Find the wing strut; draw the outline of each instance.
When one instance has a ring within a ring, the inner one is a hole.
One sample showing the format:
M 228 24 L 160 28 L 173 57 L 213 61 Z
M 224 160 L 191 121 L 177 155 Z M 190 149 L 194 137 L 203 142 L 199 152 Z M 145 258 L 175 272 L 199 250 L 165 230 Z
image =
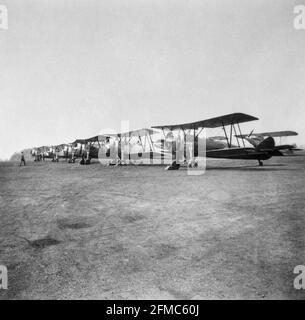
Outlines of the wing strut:
M 184 157 L 184 161 L 186 162 L 187 161 L 186 156 L 186 134 L 185 129 L 182 129 L 184 136 L 184 141 L 183 139 L 184 143 L 184 151 L 183 149 L 184 155 L 183 154 Z
M 232 145 L 232 132 L 233 128 L 232 130 L 233 123 L 231 123 L 230 130 L 230 147 L 229 145 L 230 149 Z
M 240 149 L 240 145 L 239 140 L 236 136 L 237 135 L 235 125 L 233 125 L 234 132 L 238 146 Z
M 226 130 L 223 121 L 222 123 L 222 127 L 224 131 L 226 140 L 227 142 L 228 147 L 230 147 L 229 144 L 229 142 Z
M 237 123 L 239 131 L 239 132 L 242 137 L 243 146 L 245 147 L 245 145 L 244 138 L 241 131 L 239 123 Z

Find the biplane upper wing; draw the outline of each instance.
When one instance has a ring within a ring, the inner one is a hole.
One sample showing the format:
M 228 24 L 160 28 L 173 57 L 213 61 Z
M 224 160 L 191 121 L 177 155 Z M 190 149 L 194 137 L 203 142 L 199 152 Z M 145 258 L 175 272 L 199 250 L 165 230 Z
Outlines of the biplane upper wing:
M 154 126 L 151 128 L 160 129 L 168 129 L 172 131 L 172 130 L 183 129 L 183 130 L 203 128 L 215 128 L 229 125 L 233 124 L 237 124 L 251 121 L 258 120 L 258 118 L 242 113 L 231 113 L 233 114 L 229 114 L 222 116 L 209 119 L 195 122 L 186 123 L 174 125 L 168 125 Z
M 81 144 L 85 144 L 89 142 L 94 142 L 98 141 L 99 136 L 95 136 L 90 138 L 84 139 L 77 139 L 72 143 L 75 144 L 79 143 Z
M 140 129 L 134 130 L 128 132 L 122 133 L 120 134 L 123 136 L 131 136 L 129 137 L 140 136 L 151 135 L 155 133 L 157 133 L 157 131 L 149 128 L 144 128 Z
M 63 147 L 68 146 L 72 143 L 61 143 L 63 144 L 54 145 L 44 146 L 44 148 L 50 148 Z
M 257 133 L 253 133 L 253 135 L 261 136 L 265 137 L 266 136 L 277 137 L 281 137 L 294 136 L 298 135 L 298 133 L 293 131 L 276 131 L 272 132 L 267 132 Z
M 158 133 L 157 131 L 152 129 L 142 128 L 143 129 L 139 129 L 121 133 L 115 133 L 103 134 L 95 136 L 90 138 L 84 139 L 78 139 L 73 142 L 73 144 L 78 144 L 76 143 L 84 144 L 92 142 L 104 141 L 107 138 L 115 138 L 128 136 L 129 137 L 142 136 Z
M 276 131 L 272 132 L 253 133 L 251 133 L 251 136 L 255 136 L 266 137 L 270 136 L 271 137 L 283 137 L 294 136 L 298 135 L 298 133 L 294 131 Z M 246 134 L 245 134 L 243 135 L 236 135 L 237 138 L 245 138 L 250 136 Z
M 132 130 L 127 132 L 107 134 L 100 135 L 99 137 L 121 137 L 125 136 L 130 137 L 136 137 L 140 136 L 151 135 L 155 133 L 158 133 L 158 131 L 148 128 L 140 128 L 142 129 Z

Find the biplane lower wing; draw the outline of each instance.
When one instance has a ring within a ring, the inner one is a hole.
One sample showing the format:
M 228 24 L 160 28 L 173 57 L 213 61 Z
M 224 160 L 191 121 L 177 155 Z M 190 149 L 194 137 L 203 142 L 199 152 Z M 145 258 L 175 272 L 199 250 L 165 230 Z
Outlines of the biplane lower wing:
M 266 160 L 272 157 L 271 153 L 258 151 L 252 148 L 227 148 L 225 149 L 207 150 L 206 153 L 206 157 L 214 158 L 233 159 L 237 159 L 262 160 Z

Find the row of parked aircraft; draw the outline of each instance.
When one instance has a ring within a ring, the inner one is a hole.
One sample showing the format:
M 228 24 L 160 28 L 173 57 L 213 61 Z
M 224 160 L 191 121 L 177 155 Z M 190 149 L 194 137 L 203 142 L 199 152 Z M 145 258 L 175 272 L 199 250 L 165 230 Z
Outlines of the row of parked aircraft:
M 157 165 L 168 164 L 170 169 L 177 169 L 183 164 L 194 167 L 198 166 L 198 158 L 203 157 L 233 159 L 246 159 L 257 160 L 262 167 L 263 161 L 275 156 L 290 155 L 299 150 L 296 145 L 284 144 L 276 145 L 274 138 L 298 135 L 293 131 L 284 131 L 256 133 L 252 131 L 249 135 L 242 134 L 240 124 L 259 119 L 243 113 L 234 113 L 218 117 L 189 123 L 155 126 L 148 128 L 113 134 L 113 133 L 99 135 L 86 139 L 78 139 L 71 143 L 54 146 L 44 146 L 32 149 L 32 155 L 36 161 L 51 159 L 56 162 L 61 158 L 72 163 L 79 157 L 81 164 L 90 164 L 91 159 L 98 159 L 102 163 L 106 165 L 140 164 Z M 220 136 L 207 137 L 206 130 L 212 128 L 222 128 L 224 133 Z

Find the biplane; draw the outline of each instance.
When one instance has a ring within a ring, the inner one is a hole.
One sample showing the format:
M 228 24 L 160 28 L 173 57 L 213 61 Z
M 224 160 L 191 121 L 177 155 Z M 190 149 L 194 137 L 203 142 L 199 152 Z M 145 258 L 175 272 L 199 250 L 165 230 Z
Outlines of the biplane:
M 45 159 L 50 159 L 54 162 L 58 162 L 60 158 L 61 159 L 65 159 L 67 160 L 72 157 L 71 156 L 73 152 L 71 144 L 59 144 L 61 145 L 51 146 L 44 146 L 36 148 L 31 149 L 31 154 L 34 158 L 34 161 L 45 161 Z
M 237 135 L 236 137 L 241 139 L 242 138 L 248 141 L 251 145 L 255 147 L 260 143 L 267 137 L 280 138 L 279 145 L 275 145 L 275 149 L 279 150 L 279 153 L 276 154 L 280 156 L 287 155 L 293 155 L 295 150 L 296 151 L 302 151 L 302 149 L 297 148 L 296 144 L 282 144 L 282 137 L 297 136 L 298 134 L 297 132 L 293 131 L 280 131 L 266 132 L 256 133 L 252 131 L 247 135 Z
M 85 160 L 85 164 L 89 164 L 91 159 L 98 159 L 101 163 L 106 165 L 147 164 L 153 164 L 150 160 L 154 159 L 154 164 L 160 164 L 170 163 L 172 156 L 167 150 L 160 145 L 154 143 L 153 135 L 160 132 L 152 129 L 143 128 L 141 129 L 119 133 L 114 133 L 98 135 L 87 139 L 77 139 L 74 143 L 80 151 L 81 149 Z
M 241 131 L 240 124 L 243 123 L 258 120 L 258 118 L 242 113 L 234 113 L 222 116 L 205 120 L 182 124 L 172 125 L 153 126 L 152 128 L 164 130 L 168 130 L 170 132 L 177 131 L 182 133 L 184 137 L 184 151 L 187 143 L 187 135 L 193 134 L 193 157 L 196 158 L 201 156 L 213 158 L 236 159 L 257 160 L 261 167 L 263 164 L 263 160 L 269 159 L 273 156 L 281 155 L 281 150 L 287 149 L 287 145 L 275 146 L 275 142 L 274 137 L 268 135 L 268 133 L 254 145 L 251 147 L 247 147 L 245 143 L 247 140 Z M 199 151 L 198 146 L 200 146 L 200 133 L 207 129 L 211 129 L 212 128 L 222 128 L 224 133 L 224 137 L 220 136 L 206 138 L 204 142 L 205 147 Z
M 99 136 L 99 138 L 102 143 L 101 148 L 99 151 L 99 162 L 110 165 L 118 164 L 122 165 L 127 164 L 135 165 L 144 164 L 151 164 L 160 165 L 172 162 L 172 155 L 169 150 L 167 150 L 164 139 L 158 139 L 159 132 L 150 128 L 143 128 L 135 130 L 116 134 L 112 134 Z
M 42 147 L 34 148 L 31 151 L 32 158 L 33 157 L 34 157 L 34 161 L 45 161 L 45 159 L 53 159 L 55 155 L 53 152 L 52 147 L 50 146 L 40 146 Z
M 75 162 L 76 157 L 77 158 L 82 158 L 81 163 L 82 164 L 90 164 L 92 158 L 98 158 L 98 151 L 101 146 L 99 140 L 99 136 L 95 136 L 87 139 L 76 139 L 72 144 L 73 149 L 73 153 L 71 156 L 71 162 Z

